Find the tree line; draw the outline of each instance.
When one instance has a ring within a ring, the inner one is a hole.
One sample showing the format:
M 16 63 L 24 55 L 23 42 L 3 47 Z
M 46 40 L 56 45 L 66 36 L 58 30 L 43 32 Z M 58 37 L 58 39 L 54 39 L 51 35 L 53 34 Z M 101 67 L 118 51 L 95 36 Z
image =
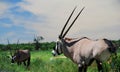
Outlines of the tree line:
M 7 45 L 3 44 L 0 44 L 0 50 L 6 51 L 7 50 L 11 50 L 9 49 L 13 50 L 24 49 L 32 50 L 30 51 L 36 50 L 36 46 L 37 45 L 34 43 L 19 43 L 21 44 L 16 45 L 18 44 L 11 44 Z M 55 47 L 55 42 L 54 41 L 52 42 L 45 42 L 36 44 L 39 46 L 39 48 L 37 50 L 49 50 L 53 49 L 54 45 Z
M 42 42 L 41 44 L 41 42 L 27 43 L 21 43 L 17 45 L 18 44 L 11 44 L 7 45 L 3 44 L 0 44 L 0 50 L 5 50 L 3 51 L 8 50 L 11 48 L 12 50 L 25 49 L 32 50 L 30 51 L 37 50 L 50 50 L 54 48 L 52 47 L 55 47 L 56 42 L 52 41 L 54 42 Z M 116 44 L 119 49 L 118 48 L 118 52 L 120 52 L 120 40 L 112 40 L 112 42 Z M 9 49 L 9 47 L 10 47 L 10 48 Z

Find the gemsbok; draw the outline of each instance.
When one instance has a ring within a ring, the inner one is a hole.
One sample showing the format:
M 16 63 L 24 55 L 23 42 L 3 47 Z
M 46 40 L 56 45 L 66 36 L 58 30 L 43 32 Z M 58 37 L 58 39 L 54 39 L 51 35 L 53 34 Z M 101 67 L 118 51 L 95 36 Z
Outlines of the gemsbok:
M 12 54 L 11 49 L 9 46 L 10 50 L 11 60 L 11 63 L 13 63 L 17 62 L 18 66 L 19 64 L 20 66 L 23 61 L 24 65 L 28 67 L 30 64 L 30 56 L 31 58 L 30 51 L 28 50 L 15 50 L 14 54 L 13 52 Z M 9 45 L 9 40 L 8 43 Z M 18 47 L 18 42 L 17 45 Z M 27 65 L 26 63 L 27 60 Z
M 82 8 L 76 17 L 66 31 L 65 33 L 64 31 L 68 23 L 76 8 L 76 6 L 70 15 L 63 28 L 59 36 L 58 37 L 56 44 L 56 46 L 54 49 L 53 47 L 52 54 L 55 56 L 59 55 L 63 53 L 66 57 L 70 58 L 72 61 L 78 65 L 78 72 L 85 72 L 87 71 L 87 67 L 92 64 L 93 61 L 95 60 L 97 64 L 97 67 L 99 72 L 103 72 L 102 62 L 106 60 L 108 60 L 111 55 L 112 54 L 116 54 L 116 48 L 111 41 L 107 39 L 103 39 L 93 40 L 86 37 L 78 38 L 65 38 L 66 35 L 70 29 L 81 13 L 85 7 Z

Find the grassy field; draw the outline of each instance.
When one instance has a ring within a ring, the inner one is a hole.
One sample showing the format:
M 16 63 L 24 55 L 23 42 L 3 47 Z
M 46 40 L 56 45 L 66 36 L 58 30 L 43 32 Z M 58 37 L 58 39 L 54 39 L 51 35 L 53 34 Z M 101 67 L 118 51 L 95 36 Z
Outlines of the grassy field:
M 62 58 L 60 57 L 63 57 L 63 55 L 59 56 L 60 58 L 57 58 L 53 57 L 51 53 L 51 51 L 32 51 L 31 54 L 31 63 L 29 68 L 28 69 L 23 65 L 18 66 L 16 63 L 14 64 L 9 63 L 11 62 L 11 61 L 9 57 L 9 52 L 6 51 L 2 52 L 4 51 L 0 51 L 0 72 L 77 72 L 77 65 L 73 64 L 73 63 L 70 59 L 66 58 Z M 97 69 L 95 64 L 92 65 L 92 66 L 88 68 L 88 72 L 97 72 Z

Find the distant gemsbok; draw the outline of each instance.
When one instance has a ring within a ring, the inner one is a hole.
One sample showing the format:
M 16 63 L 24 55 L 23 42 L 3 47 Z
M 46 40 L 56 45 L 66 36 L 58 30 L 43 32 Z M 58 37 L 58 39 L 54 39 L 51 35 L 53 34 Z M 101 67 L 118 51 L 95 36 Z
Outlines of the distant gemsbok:
M 28 50 L 15 50 L 15 52 L 13 53 L 11 52 L 11 48 L 9 47 L 10 48 L 11 62 L 12 63 L 13 63 L 17 62 L 18 66 L 19 64 L 20 66 L 23 61 L 24 65 L 28 67 L 30 64 L 30 51 Z M 18 40 L 16 48 L 18 45 L 19 40 Z M 8 40 L 8 45 L 9 45 L 9 41 Z M 27 60 L 27 65 L 26 63 Z
M 104 39 L 92 40 L 86 37 L 78 38 L 65 38 L 65 36 L 72 26 L 78 17 L 81 13 L 82 12 L 84 8 L 84 6 L 78 14 L 77 16 L 69 27 L 66 31 L 65 33 L 64 31 L 68 23 L 76 8 L 77 7 L 75 7 L 67 21 L 62 30 L 60 34 L 56 43 L 56 47 L 53 49 L 52 53 L 54 56 L 61 55 L 59 54 L 64 53 L 65 56 L 69 58 L 75 63 L 78 65 L 78 72 L 85 72 L 87 71 L 87 67 L 92 64 L 93 61 L 95 60 L 97 64 L 98 70 L 99 72 L 103 72 L 102 62 L 105 60 L 109 60 L 107 59 L 111 56 L 112 52 L 113 54 L 116 53 L 116 48 L 110 40 Z

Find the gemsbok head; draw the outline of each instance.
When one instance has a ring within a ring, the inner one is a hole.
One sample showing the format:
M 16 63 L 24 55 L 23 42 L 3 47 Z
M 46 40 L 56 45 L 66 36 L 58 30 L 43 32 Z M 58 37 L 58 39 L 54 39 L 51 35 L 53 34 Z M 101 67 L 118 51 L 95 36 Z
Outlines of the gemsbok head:
M 30 64 L 30 51 L 28 50 L 15 50 L 15 52 L 13 54 L 10 47 L 9 48 L 10 48 L 11 62 L 12 63 L 18 62 L 16 63 L 19 65 L 21 65 L 21 63 L 25 63 L 23 64 L 28 67 Z M 16 48 L 17 46 L 18 48 L 18 44 L 19 40 L 18 40 Z M 9 45 L 9 40 L 8 43 Z M 27 65 L 26 63 L 27 60 Z
M 104 39 L 92 40 L 86 37 L 78 38 L 65 38 L 66 35 L 70 29 L 81 13 L 85 7 L 82 8 L 76 17 L 66 31 L 65 30 L 66 27 L 68 23 L 76 8 L 77 7 L 75 7 L 68 19 L 63 28 L 59 36 L 58 37 L 56 44 L 56 47 L 53 49 L 52 54 L 55 56 L 59 55 L 63 53 L 66 57 L 70 58 L 72 61 L 78 65 L 78 72 L 85 72 L 87 71 L 87 67 L 92 64 L 93 61 L 95 60 L 97 64 L 98 70 L 99 71 L 103 72 L 101 71 L 103 71 L 102 62 L 106 60 L 108 60 L 108 59 L 111 55 L 112 53 L 116 53 L 116 48 L 113 44 L 112 41 L 108 40 L 109 39 Z

